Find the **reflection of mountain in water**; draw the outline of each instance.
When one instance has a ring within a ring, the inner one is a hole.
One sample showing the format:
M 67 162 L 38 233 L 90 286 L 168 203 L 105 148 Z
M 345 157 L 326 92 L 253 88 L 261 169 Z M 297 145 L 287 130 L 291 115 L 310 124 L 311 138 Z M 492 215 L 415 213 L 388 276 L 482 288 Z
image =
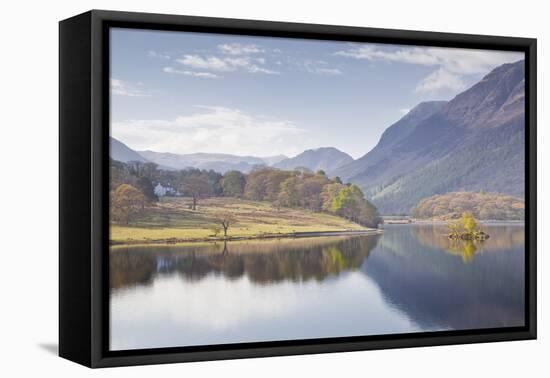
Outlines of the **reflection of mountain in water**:
M 482 248 L 488 251 L 499 251 L 499 253 L 479 253 L 467 264 L 449 253 L 434 230 L 429 226 L 393 226 L 387 229 L 378 247 L 371 254 L 367 264 L 363 264 L 361 271 L 374 280 L 380 288 L 386 300 L 405 313 L 415 322 L 425 329 L 459 329 L 514 326 L 522 326 L 524 322 L 524 264 L 523 227 L 490 229 L 491 237 Z
M 326 286 L 339 280 L 345 282 L 351 275 L 339 274 L 356 270 L 378 286 L 383 301 L 376 305 L 392 308 L 414 323 L 415 329 L 434 330 L 485 328 L 520 326 L 524 324 L 524 226 L 488 226 L 487 231 L 491 236 L 482 246 L 475 246 L 475 251 L 466 253 L 462 250 L 452 251 L 438 228 L 426 225 L 387 226 L 382 236 L 330 237 L 239 242 L 180 246 L 113 247 L 110 256 L 111 291 L 115 294 L 119 289 L 149 286 L 157 279 L 168 276 L 184 280 L 188 283 L 204 283 L 203 279 L 215 275 L 231 280 L 246 277 L 251 284 L 267 289 L 285 281 L 286 289 L 299 288 L 304 281 L 320 281 Z M 358 295 L 353 299 L 359 303 L 369 299 L 349 288 L 342 295 Z M 326 299 L 328 305 L 332 300 L 329 295 Z
M 187 280 L 199 280 L 210 274 L 220 274 L 231 279 L 247 276 L 252 283 L 263 284 L 285 281 L 300 282 L 311 280 L 322 280 L 345 271 L 358 269 L 377 243 L 379 236 L 359 236 L 354 237 L 306 238 L 302 239 L 254 242 L 241 242 L 180 246 L 154 246 L 123 248 L 117 248 L 110 252 L 110 270 L 111 290 L 150 284 L 157 275 L 178 274 Z

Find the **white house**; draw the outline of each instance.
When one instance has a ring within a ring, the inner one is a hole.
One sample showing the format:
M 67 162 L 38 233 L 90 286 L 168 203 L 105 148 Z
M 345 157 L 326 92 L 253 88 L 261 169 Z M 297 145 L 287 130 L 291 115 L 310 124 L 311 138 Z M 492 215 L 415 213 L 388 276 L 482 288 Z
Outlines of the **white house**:
M 154 192 L 158 197 L 171 196 L 181 196 L 180 192 L 176 190 L 169 186 L 164 186 L 160 183 L 158 183 L 154 188 Z

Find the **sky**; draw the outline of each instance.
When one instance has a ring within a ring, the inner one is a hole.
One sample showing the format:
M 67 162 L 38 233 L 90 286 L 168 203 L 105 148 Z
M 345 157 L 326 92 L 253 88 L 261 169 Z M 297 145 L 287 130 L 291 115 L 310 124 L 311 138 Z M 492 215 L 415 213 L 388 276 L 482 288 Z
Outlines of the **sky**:
M 282 154 L 292 157 L 308 149 L 323 147 L 335 147 L 358 159 L 375 146 L 384 130 L 421 102 L 432 100 L 449 100 L 477 82 L 496 66 L 524 59 L 523 53 L 514 52 L 326 41 L 112 28 L 111 33 L 111 63 L 110 68 L 111 104 L 111 135 L 134 149 L 183 154 L 202 152 L 264 157 Z

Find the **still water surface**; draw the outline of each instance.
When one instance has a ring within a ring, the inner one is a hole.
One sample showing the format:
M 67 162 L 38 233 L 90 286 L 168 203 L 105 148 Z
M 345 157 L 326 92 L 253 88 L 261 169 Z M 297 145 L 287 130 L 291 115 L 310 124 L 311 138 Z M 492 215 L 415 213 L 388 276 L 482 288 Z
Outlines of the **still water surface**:
M 425 331 L 520 326 L 524 325 L 524 226 L 517 224 L 496 224 L 485 226 L 491 238 L 483 243 L 451 242 L 445 235 L 445 226 L 412 224 L 385 226 L 384 234 L 378 236 L 324 237 L 174 246 L 112 247 L 110 254 L 110 348 L 114 350 L 297 339 L 369 335 Z

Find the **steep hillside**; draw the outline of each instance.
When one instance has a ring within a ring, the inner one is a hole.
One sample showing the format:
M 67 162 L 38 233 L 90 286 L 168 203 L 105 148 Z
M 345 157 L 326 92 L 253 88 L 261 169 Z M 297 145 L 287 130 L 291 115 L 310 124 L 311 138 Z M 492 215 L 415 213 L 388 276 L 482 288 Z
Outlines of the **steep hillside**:
M 123 143 L 112 137 L 110 137 L 110 157 L 115 160 L 120 161 L 125 163 L 131 161 L 135 161 L 146 162 L 147 160 L 137 152 L 131 149 Z
M 411 209 L 420 199 L 433 195 L 456 191 L 478 191 L 497 192 L 524 197 L 524 143 L 525 139 L 524 98 L 524 61 L 511 64 L 506 64 L 496 68 L 475 85 L 448 102 L 432 102 L 420 104 L 404 117 L 386 130 L 377 146 L 363 157 L 338 169 L 334 173 L 347 181 L 357 183 L 383 214 L 400 213 L 409 213 Z

